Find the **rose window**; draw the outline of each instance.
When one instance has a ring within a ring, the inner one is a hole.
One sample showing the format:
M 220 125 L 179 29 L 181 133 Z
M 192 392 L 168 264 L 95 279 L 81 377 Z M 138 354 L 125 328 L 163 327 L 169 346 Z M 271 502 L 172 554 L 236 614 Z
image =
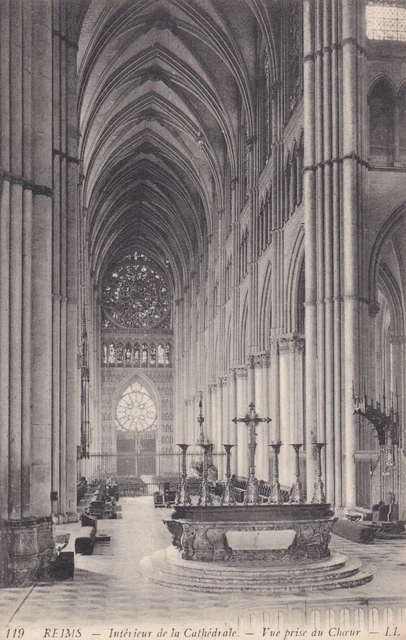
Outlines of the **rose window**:
M 157 326 L 163 326 L 167 322 L 170 310 L 170 291 L 167 277 L 154 262 L 145 255 L 136 252 L 125 257 L 110 268 L 104 279 L 102 291 L 102 304 L 104 315 L 104 326 L 111 326 L 137 328 L 149 328 Z
M 124 393 L 118 403 L 116 411 L 116 428 L 120 431 L 141 431 L 156 429 L 157 414 L 155 405 L 151 397 L 145 388 L 137 382 L 134 382 Z

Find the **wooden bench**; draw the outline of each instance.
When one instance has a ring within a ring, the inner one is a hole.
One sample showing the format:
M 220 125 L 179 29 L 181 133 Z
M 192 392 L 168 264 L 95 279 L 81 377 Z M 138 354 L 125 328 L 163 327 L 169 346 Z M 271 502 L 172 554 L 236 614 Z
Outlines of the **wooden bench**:
M 68 533 L 61 536 L 57 536 L 56 543 L 57 554 L 54 561 L 52 571 L 53 577 L 57 580 L 65 580 L 69 578 L 73 580 L 74 576 L 74 561 L 75 551 L 74 538 Z M 64 545 L 62 539 L 66 537 L 66 542 Z
M 370 525 L 363 524 L 363 521 L 351 521 L 346 519 L 344 520 L 337 520 L 334 525 L 333 529 L 333 533 L 341 537 L 357 543 L 366 544 L 373 544 L 375 536 L 374 532 Z
M 75 552 L 80 553 L 86 555 L 90 555 L 93 553 L 95 542 L 95 538 L 96 536 L 94 527 L 81 527 L 80 533 L 76 536 L 75 543 Z

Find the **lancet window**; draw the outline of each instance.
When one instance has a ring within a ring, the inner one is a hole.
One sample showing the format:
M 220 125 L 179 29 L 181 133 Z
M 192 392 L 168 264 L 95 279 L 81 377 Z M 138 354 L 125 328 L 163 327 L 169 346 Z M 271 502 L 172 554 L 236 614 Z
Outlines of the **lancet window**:
M 232 256 L 230 255 L 227 260 L 226 268 L 225 273 L 225 298 L 227 301 L 230 297 L 231 293 L 231 288 L 232 266 Z
M 262 89 L 262 145 L 263 165 L 266 164 L 271 154 L 272 132 L 272 121 L 271 98 L 270 75 L 270 68 L 268 55 L 266 53 L 263 60 L 262 83 L 261 82 Z
M 287 75 L 289 87 L 288 96 L 288 105 L 289 113 L 293 111 L 301 95 L 301 85 L 302 81 L 301 77 L 302 63 L 301 15 L 301 4 L 295 0 L 290 0 L 288 11 L 288 25 L 287 23 L 289 45 L 287 49 L 288 60 L 287 61 Z
M 217 312 L 218 300 L 218 281 L 216 281 L 213 290 L 213 316 L 214 318 Z
M 140 345 L 137 341 L 133 344 L 127 340 L 125 347 L 121 341 L 118 342 L 112 341 L 107 343 L 103 342 L 101 351 L 102 359 L 102 366 L 107 367 L 160 367 L 172 367 L 172 344 L 168 341 L 156 343 L 155 341 L 145 342 Z
M 248 237 L 249 239 L 248 225 L 243 232 L 240 244 L 240 280 L 246 276 L 248 272 Z
M 395 92 L 394 88 L 387 78 L 380 78 L 373 86 L 369 94 L 369 119 L 370 141 L 370 163 L 379 166 L 394 166 L 406 163 L 406 86 L 402 87 L 399 93 Z
M 301 134 L 298 145 L 295 140 L 292 154 L 288 151 L 285 167 L 285 176 L 284 191 L 285 195 L 284 220 L 286 222 L 296 209 L 302 203 L 303 185 L 303 137 Z
M 158 343 L 157 354 L 157 362 L 158 366 L 164 366 L 165 362 L 165 353 L 164 346 L 161 342 L 159 345 Z
M 390 84 L 386 79 L 382 78 L 373 87 L 369 96 L 370 147 L 370 156 L 372 161 L 378 164 L 389 166 L 393 165 L 395 153 L 395 99 L 394 92 Z

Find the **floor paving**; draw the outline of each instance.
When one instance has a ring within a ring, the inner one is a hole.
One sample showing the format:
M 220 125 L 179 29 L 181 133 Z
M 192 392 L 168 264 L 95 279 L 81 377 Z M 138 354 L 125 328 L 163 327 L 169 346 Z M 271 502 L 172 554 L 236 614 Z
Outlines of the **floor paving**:
M 377 541 L 372 545 L 360 545 L 333 535 L 330 548 L 355 558 L 360 558 L 366 569 L 376 568 L 373 582 L 351 589 L 311 593 L 308 597 L 290 595 L 275 602 L 275 598 L 239 593 L 230 595 L 191 592 L 161 586 L 143 579 L 139 569 L 140 560 L 158 550 L 170 546 L 171 536 L 162 522 L 165 510 L 153 508 L 152 498 L 121 498 L 123 519 L 97 522 L 99 531 L 111 534 L 111 543 L 97 544 L 92 556 L 75 555 L 75 579 L 50 583 L 40 583 L 28 588 L 0 590 L 0 628 L 32 630 L 32 637 L 81 637 L 87 640 L 87 636 L 104 638 L 117 637 L 143 637 L 130 634 L 151 630 L 157 638 L 160 627 L 167 632 L 166 638 L 176 637 L 176 625 L 208 625 L 220 624 L 224 628 L 247 619 L 269 609 L 275 610 L 275 605 L 294 607 L 325 605 L 330 601 L 335 608 L 339 602 L 363 603 L 382 600 L 386 602 L 405 598 L 406 542 L 401 540 L 389 541 Z M 59 529 L 73 532 L 79 528 L 78 524 L 60 525 Z M 64 634 L 61 630 L 80 629 L 81 636 Z M 44 635 L 47 629 L 58 629 L 54 635 Z M 396 628 L 397 618 L 393 622 Z

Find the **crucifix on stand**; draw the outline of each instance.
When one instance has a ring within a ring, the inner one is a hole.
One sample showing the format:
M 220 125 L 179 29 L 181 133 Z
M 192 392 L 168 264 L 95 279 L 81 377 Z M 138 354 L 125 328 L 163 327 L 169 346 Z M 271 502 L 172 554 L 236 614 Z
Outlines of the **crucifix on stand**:
M 249 466 L 249 474 L 244 502 L 246 504 L 258 504 L 261 502 L 258 490 L 258 481 L 255 475 L 255 466 L 256 436 L 257 436 L 256 429 L 257 425 L 262 422 L 270 423 L 271 421 L 270 417 L 264 418 L 259 418 L 255 411 L 255 406 L 252 401 L 249 406 L 249 411 L 244 418 L 234 418 L 232 421 L 237 424 L 239 422 L 245 423 L 248 428 Z
M 204 443 L 204 430 L 203 428 L 204 418 L 202 414 L 202 396 L 200 397 L 199 406 L 199 415 L 197 419 L 197 420 L 199 424 L 199 434 L 198 443 L 196 444 L 203 445 Z

